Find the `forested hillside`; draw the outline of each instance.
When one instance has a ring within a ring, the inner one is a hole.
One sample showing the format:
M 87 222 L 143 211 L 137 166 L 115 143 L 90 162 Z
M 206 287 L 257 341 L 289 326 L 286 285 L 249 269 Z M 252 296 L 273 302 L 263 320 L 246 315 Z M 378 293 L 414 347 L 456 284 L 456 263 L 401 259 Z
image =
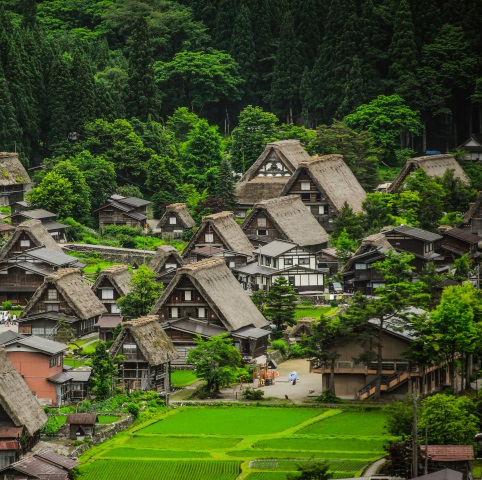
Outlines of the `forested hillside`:
M 153 196 L 158 209 L 167 201 L 202 202 L 199 211 L 216 209 L 216 199 L 223 198 L 224 206 L 232 207 L 229 157 L 236 172 L 243 173 L 260 153 L 267 140 L 300 138 L 312 154 L 339 151 L 340 141 L 332 141 L 334 131 L 355 147 L 342 152 L 364 186 L 372 188 L 378 180 L 378 162 L 399 165 L 413 152 L 453 150 L 471 134 L 482 132 L 482 11 L 477 0 L 380 0 L 42 0 L 4 0 L 0 15 L 0 151 L 18 151 L 25 166 L 38 165 L 46 159 L 47 168 L 37 180 L 53 187 L 49 192 L 60 191 L 58 175 L 67 170 L 58 162 L 69 161 L 71 188 L 79 193 L 78 171 L 93 193 L 90 207 L 97 208 L 118 186 L 128 185 L 131 193 Z M 316 139 L 316 131 L 298 127 L 318 128 L 323 134 Z M 376 117 L 379 124 L 370 129 L 368 125 Z

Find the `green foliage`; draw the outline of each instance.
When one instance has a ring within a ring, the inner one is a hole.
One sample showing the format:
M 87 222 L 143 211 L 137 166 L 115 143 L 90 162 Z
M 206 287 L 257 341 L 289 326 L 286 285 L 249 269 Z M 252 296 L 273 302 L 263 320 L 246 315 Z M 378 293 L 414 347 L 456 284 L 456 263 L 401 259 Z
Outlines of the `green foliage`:
M 271 347 L 276 350 L 278 350 L 283 354 L 285 354 L 287 352 L 288 348 L 288 346 L 286 342 L 282 339 L 276 339 L 271 342 Z
M 467 445 L 474 444 L 474 437 L 478 430 L 478 419 L 473 413 L 473 407 L 471 401 L 466 397 L 456 398 L 450 395 L 438 394 L 427 398 L 422 401 L 422 411 L 419 418 L 419 427 L 422 432 L 427 425 L 428 444 L 433 445 Z
M 128 403 L 127 406 L 127 411 L 135 418 L 137 418 L 139 415 L 140 410 L 140 406 L 136 403 Z
M 195 339 L 198 346 L 189 351 L 187 362 L 195 365 L 196 372 L 197 376 L 205 381 L 208 394 L 215 394 L 223 387 L 235 380 L 236 376 L 237 368 L 241 366 L 241 356 L 239 352 L 233 344 L 232 339 L 223 334 L 203 340 L 201 336 L 196 335 Z
M 328 389 L 329 390 L 324 390 L 321 395 L 316 398 L 316 401 L 322 403 L 340 403 L 342 400 L 338 397 L 335 395 Z
M 267 295 L 266 304 L 264 311 L 265 317 L 273 323 L 275 327 L 272 335 L 277 338 L 281 337 L 287 326 L 295 325 L 294 314 L 296 297 L 294 289 L 289 285 L 287 280 L 283 277 L 277 277 L 273 282 L 270 290 Z
M 287 480 L 327 480 L 331 478 L 329 471 L 328 473 L 329 466 L 328 462 L 324 461 L 325 462 L 315 462 L 306 464 L 299 464 L 297 468 L 299 473 L 295 474 L 289 473 L 287 476 Z
M 8 301 L 3 301 L 2 304 L 2 309 L 5 310 L 11 310 L 12 308 L 12 303 Z
M 261 390 L 248 387 L 243 390 L 242 396 L 247 400 L 262 400 L 265 392 Z
M 60 418 L 56 416 L 49 416 L 47 423 L 41 428 L 41 434 L 44 435 L 51 437 L 55 436 L 58 432 L 64 423 L 61 418 Z
M 96 396 L 97 401 L 106 399 L 110 396 L 113 387 L 114 379 L 118 372 L 117 368 L 113 360 L 108 351 L 104 342 L 100 342 L 96 344 L 94 353 L 92 355 L 92 366 L 93 374 L 90 381 L 92 390 Z
M 129 284 L 131 288 L 130 292 L 125 296 L 118 299 L 118 303 L 123 317 L 127 319 L 135 319 L 147 315 L 150 311 L 161 294 L 163 289 L 163 285 L 155 281 L 156 274 L 145 265 L 141 265 L 136 273 L 134 273 Z
M 400 400 L 392 402 L 383 408 L 386 415 L 386 428 L 389 434 L 404 439 L 410 438 L 413 432 L 413 403 L 410 398 L 406 400 Z

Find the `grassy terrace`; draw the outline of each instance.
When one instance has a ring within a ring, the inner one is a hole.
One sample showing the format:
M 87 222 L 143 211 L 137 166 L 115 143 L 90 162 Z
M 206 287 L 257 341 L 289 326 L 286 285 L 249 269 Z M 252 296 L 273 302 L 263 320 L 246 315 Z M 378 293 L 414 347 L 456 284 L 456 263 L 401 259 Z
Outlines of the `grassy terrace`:
M 161 415 L 154 420 L 122 433 L 89 451 L 81 457 L 80 471 L 82 480 L 129 480 L 133 478 L 172 480 L 182 478 L 193 480 L 234 480 L 238 478 L 253 480 L 272 480 L 285 479 L 288 472 L 294 471 L 299 463 L 315 460 L 328 460 L 333 478 L 359 477 L 368 464 L 383 456 L 382 446 L 389 438 L 383 429 L 385 418 L 381 410 L 367 411 L 344 411 L 340 409 L 239 406 L 199 407 L 182 407 Z

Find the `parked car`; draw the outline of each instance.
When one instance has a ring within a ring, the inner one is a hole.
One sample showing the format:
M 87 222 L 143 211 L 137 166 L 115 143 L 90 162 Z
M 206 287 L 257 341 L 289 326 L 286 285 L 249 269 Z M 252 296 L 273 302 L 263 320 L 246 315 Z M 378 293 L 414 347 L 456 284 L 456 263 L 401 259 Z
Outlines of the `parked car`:
M 343 288 L 340 282 L 330 282 L 329 285 L 329 293 L 334 294 L 339 294 L 343 293 Z

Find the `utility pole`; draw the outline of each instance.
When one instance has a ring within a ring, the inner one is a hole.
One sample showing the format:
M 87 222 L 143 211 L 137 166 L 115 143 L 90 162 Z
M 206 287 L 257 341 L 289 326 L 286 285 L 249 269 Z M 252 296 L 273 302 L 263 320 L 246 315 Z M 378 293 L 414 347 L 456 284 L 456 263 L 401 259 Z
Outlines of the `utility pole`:
M 418 442 L 417 431 L 418 427 L 417 423 L 417 381 L 415 377 L 412 380 L 412 387 L 413 409 L 413 422 L 412 445 L 412 453 L 413 457 L 412 462 L 412 478 L 418 477 Z

